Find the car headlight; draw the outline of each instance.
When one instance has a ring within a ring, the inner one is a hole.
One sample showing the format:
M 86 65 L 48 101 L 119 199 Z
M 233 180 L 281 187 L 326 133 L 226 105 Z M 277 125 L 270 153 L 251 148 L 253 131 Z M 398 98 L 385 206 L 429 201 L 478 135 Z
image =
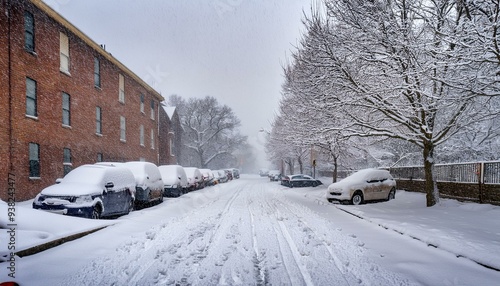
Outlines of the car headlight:
M 38 194 L 34 200 L 34 201 L 42 203 L 40 202 L 43 202 L 45 200 L 45 196 L 41 194 Z
M 93 200 L 91 195 L 82 195 L 84 196 L 80 196 L 76 197 L 75 202 L 77 204 L 82 204 L 92 202 Z

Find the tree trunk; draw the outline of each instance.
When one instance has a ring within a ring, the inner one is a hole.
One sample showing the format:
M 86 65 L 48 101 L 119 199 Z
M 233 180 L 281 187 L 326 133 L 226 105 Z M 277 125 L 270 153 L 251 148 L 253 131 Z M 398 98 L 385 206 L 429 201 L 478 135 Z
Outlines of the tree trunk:
M 333 158 L 333 162 L 334 168 L 332 178 L 332 183 L 333 183 L 337 182 L 338 172 L 338 159 L 335 155 Z
M 434 150 L 434 146 L 433 142 L 427 141 L 424 144 L 423 154 L 424 158 L 425 185 L 427 207 L 433 206 L 439 202 L 439 191 L 433 174 L 434 162 L 433 154 Z
M 299 166 L 300 174 L 303 174 L 303 164 L 302 159 L 299 155 L 297 158 L 297 159 Z

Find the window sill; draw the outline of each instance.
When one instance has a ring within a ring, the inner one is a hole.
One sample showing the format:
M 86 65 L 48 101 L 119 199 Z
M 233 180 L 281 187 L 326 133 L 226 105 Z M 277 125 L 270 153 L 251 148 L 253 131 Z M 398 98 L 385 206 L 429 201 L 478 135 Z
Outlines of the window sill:
M 34 50 L 30 50 L 25 48 L 25 51 L 35 57 L 39 56 L 38 55 Z
M 27 118 L 37 121 L 39 120 L 38 116 L 26 115 L 28 114 L 25 115 L 26 117 Z
M 41 177 L 29 177 L 30 180 L 41 180 Z
M 145 147 L 145 145 L 144 144 L 140 144 L 141 147 Z
M 120 142 L 125 143 L 126 143 L 126 140 L 122 139 L 120 139 Z
M 72 127 L 70 125 L 62 124 L 62 127 L 66 129 L 72 129 Z
M 60 69 L 60 72 L 70 77 L 71 77 L 71 76 L 70 72 L 62 69 Z
M 94 88 L 100 91 L 102 91 L 102 87 L 100 86 L 94 85 Z
M 99 137 L 103 137 L 102 133 L 95 133 L 95 135 Z

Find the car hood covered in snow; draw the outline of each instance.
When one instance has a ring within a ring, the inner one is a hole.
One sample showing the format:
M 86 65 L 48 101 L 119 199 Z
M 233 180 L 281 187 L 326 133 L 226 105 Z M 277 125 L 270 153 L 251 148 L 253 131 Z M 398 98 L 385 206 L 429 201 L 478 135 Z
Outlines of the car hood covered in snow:
M 103 190 L 98 186 L 89 184 L 85 185 L 86 184 L 63 183 L 52 185 L 42 190 L 41 194 L 48 196 L 73 196 L 90 195 L 94 195 L 101 194 Z

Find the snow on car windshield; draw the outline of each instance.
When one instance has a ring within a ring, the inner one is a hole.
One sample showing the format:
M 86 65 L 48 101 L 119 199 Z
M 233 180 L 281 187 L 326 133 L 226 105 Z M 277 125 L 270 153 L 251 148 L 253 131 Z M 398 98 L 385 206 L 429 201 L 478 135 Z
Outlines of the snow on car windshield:
M 64 177 L 63 182 L 65 183 L 86 184 L 97 185 L 102 183 L 104 175 L 103 167 L 97 166 L 86 165 L 73 170 Z

